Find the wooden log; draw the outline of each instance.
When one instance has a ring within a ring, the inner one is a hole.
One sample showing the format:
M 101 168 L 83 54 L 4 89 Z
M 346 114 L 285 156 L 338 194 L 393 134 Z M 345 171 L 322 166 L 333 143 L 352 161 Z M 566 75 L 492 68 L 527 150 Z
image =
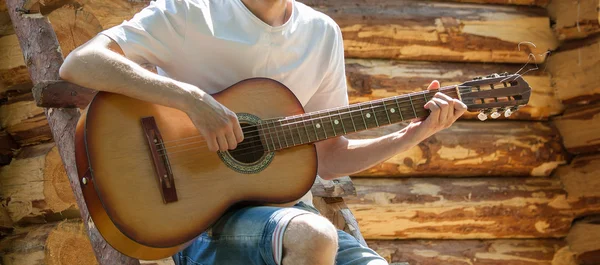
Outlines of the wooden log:
M 583 38 L 595 33 L 600 32 L 600 0 L 579 0 L 575 1 L 563 0 L 553 0 L 548 6 L 549 13 L 555 22 L 554 26 L 554 30 L 560 40 L 565 40 Z
M 102 27 L 94 15 L 74 5 L 66 5 L 53 11 L 47 16 L 56 34 L 63 56 L 67 57 L 70 52 L 95 36 L 102 31 Z M 95 1 L 99 3 L 103 1 Z
M 565 245 L 565 241 L 558 239 L 528 239 L 524 240 L 368 240 L 369 247 L 371 247 L 390 262 L 395 262 L 404 261 L 411 265 L 436 265 L 440 264 L 449 265 L 463 265 L 467 264 L 476 265 L 504 265 L 508 264 L 515 265 L 551 265 L 556 252 Z M 563 263 L 557 263 L 553 265 L 568 265 Z
M 451 1 L 458 2 L 470 3 L 487 4 L 494 4 L 515 5 L 537 6 L 543 7 L 547 6 L 550 1 L 551 0 L 453 0 Z
M 313 202 L 314 206 L 318 209 L 321 215 L 325 217 L 333 223 L 336 228 L 345 231 L 357 239 L 363 246 L 367 245 L 356 220 L 352 213 L 345 203 L 343 198 L 339 197 L 313 197 Z
M 566 239 L 568 243 L 570 250 L 574 252 L 578 264 L 583 265 L 595 265 L 600 264 L 600 216 L 591 216 L 583 219 L 583 220 L 576 222 L 570 231 Z
M 367 239 L 484 239 L 515 238 L 557 238 L 566 236 L 577 211 L 569 202 L 559 178 L 497 178 L 482 177 L 465 179 L 457 178 L 433 178 L 385 179 L 353 178 L 358 197 L 346 197 L 346 203 L 358 220 L 363 236 Z
M 14 151 L 19 148 L 19 145 L 15 143 L 11 136 L 5 131 L 0 131 L 0 166 L 9 164 L 11 161 L 14 154 Z
M 11 135 L 15 142 L 22 146 L 33 145 L 44 142 L 50 141 L 53 138 L 44 113 L 44 109 L 36 106 L 35 101 L 24 100 L 22 101 L 15 101 L 10 104 L 0 105 L 0 128 L 4 129 Z
M 91 221 L 82 193 L 75 165 L 74 130 L 80 114 L 77 109 L 47 109 L 45 113 L 52 131 L 53 136 L 56 141 L 62 160 L 69 178 L 69 182 L 74 193 L 82 219 L 87 221 L 85 225 L 96 257 L 100 265 L 112 264 L 133 265 L 139 265 L 139 261 L 123 255 L 107 244 Z M 7 7 L 22 49 L 28 55 L 24 58 L 34 85 L 46 80 L 59 80 L 59 68 L 63 60 L 57 38 L 47 18 L 38 16 L 26 16 L 18 12 L 18 7 L 22 6 L 25 0 L 8 0 Z
M 98 264 L 95 259 L 94 254 L 89 240 L 86 234 L 81 220 L 73 220 L 57 223 L 47 224 L 23 228 L 15 231 L 14 234 L 0 241 L 0 253 L 3 254 L 1 260 L 3 265 L 22 265 L 26 264 L 45 265 L 69 265 L 73 264 L 90 265 Z
M 346 73 L 348 81 L 350 103 L 354 103 L 383 98 L 422 90 L 426 89 L 432 80 L 439 80 L 442 86 L 459 84 L 479 76 L 486 76 L 492 73 L 499 73 L 506 72 L 515 73 L 519 71 L 521 65 L 495 64 L 458 63 L 438 63 L 401 61 L 346 59 Z M 524 78 L 529 84 L 532 89 L 532 95 L 528 105 L 512 115 L 510 119 L 526 119 L 541 120 L 546 119 L 550 116 L 562 113 L 563 107 L 561 103 L 554 95 L 554 90 L 551 84 L 550 75 L 541 71 L 532 71 Z M 467 113 L 464 118 L 475 119 L 477 114 Z
M 5 0 L 0 0 L 0 37 L 7 35 L 9 35 L 14 34 L 14 30 L 12 26 L 12 23 L 9 16 L 7 11 L 6 6 Z
M 12 232 L 13 228 L 13 224 L 12 219 L 11 219 L 9 214 L 4 205 L 0 204 L 0 239 L 4 238 L 6 236 Z
M 30 79 L 16 35 L 12 34 L 7 36 L 0 36 L 0 99 L 5 97 L 6 92 L 13 86 L 25 83 L 31 83 Z
M 139 1 L 117 0 L 107 0 L 103 1 L 93 0 L 79 0 L 78 3 L 82 6 L 82 10 L 94 15 L 104 30 L 117 25 L 121 24 L 124 20 L 128 20 L 145 7 L 147 6 L 150 1 Z
M 563 184 L 564 188 L 568 195 L 568 199 L 573 208 L 574 214 L 579 217 L 595 214 L 600 214 L 600 178 L 597 177 L 600 175 L 600 155 L 594 154 L 595 155 L 577 156 L 569 165 L 559 167 L 554 176 L 558 176 Z
M 141 260 L 140 259 L 140 264 L 143 265 L 176 265 L 171 257 L 160 260 L 147 261 Z
M 600 130 L 600 102 L 598 103 L 569 109 L 561 116 L 552 120 L 554 124 L 560 133 L 563 140 L 563 144 L 567 151 L 573 154 L 593 153 L 600 150 L 600 137 L 597 135 Z
M 550 21 L 544 9 L 531 7 L 499 6 L 411 0 L 395 1 L 375 0 L 359 1 L 334 0 L 336 1 L 318 1 L 314 7 L 330 16 L 340 25 L 344 38 L 345 53 L 347 57 L 358 58 L 373 58 L 446 61 L 526 63 L 530 52 L 538 55 L 555 48 L 559 45 L 549 26 Z M 525 41 L 535 43 L 536 47 L 529 45 L 522 45 L 518 50 L 518 44 Z M 536 56 L 536 62 L 544 62 L 545 56 Z
M 354 175 L 365 177 L 406 177 L 437 176 L 442 177 L 451 176 L 455 177 L 478 176 L 548 176 L 559 165 L 564 163 L 565 159 L 560 142 L 559 134 L 546 123 L 538 122 L 530 122 L 526 123 L 510 121 L 484 122 L 463 121 L 456 123 L 446 130 L 441 131 L 412 148 L 396 155 L 383 163 Z M 348 136 L 352 138 L 375 138 L 401 129 L 401 125 L 391 125 L 380 129 L 367 131 Z
M 341 197 L 352 196 L 356 195 L 356 191 L 350 178 L 348 177 L 343 177 L 332 180 L 324 180 L 319 177 L 317 177 L 311 189 L 313 196 L 318 197 Z
M 15 157 L 11 164 L 0 168 L 0 190 L 5 204 L 13 222 L 18 223 L 44 223 L 68 218 L 79 217 L 79 212 L 65 171 L 57 149 L 53 142 L 25 148 Z
M 552 75 L 552 82 L 555 89 L 557 98 L 566 104 L 587 104 L 591 102 L 600 100 L 600 75 L 597 74 L 600 72 L 600 36 L 583 40 L 570 42 L 561 47 L 560 51 L 553 54 L 547 64 L 548 70 Z

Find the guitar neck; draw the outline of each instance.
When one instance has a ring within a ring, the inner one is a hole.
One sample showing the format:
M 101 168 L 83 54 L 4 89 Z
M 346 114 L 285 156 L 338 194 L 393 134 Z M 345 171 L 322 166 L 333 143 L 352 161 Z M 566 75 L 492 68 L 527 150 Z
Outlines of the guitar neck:
M 357 132 L 397 123 L 427 116 L 430 112 L 423 107 L 437 92 L 441 92 L 453 98 L 458 98 L 456 86 L 449 86 L 435 90 L 431 90 L 413 93 L 336 108 L 287 117 L 265 120 L 259 126 L 262 133 L 261 137 L 265 147 L 270 151 L 274 151 L 300 145 L 312 143 Z

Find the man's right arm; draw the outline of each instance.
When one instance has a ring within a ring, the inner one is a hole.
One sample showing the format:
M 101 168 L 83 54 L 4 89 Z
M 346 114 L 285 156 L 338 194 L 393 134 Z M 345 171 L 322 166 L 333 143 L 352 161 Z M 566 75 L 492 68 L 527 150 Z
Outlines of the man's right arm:
M 209 149 L 212 151 L 232 149 L 243 140 L 243 135 L 235 114 L 219 103 L 211 96 L 195 86 L 150 72 L 134 62 L 126 58 L 118 44 L 107 36 L 100 34 L 73 51 L 68 55 L 60 69 L 60 77 L 65 80 L 82 86 L 102 91 L 117 93 L 152 103 L 179 109 L 187 113 L 190 118 L 207 141 Z

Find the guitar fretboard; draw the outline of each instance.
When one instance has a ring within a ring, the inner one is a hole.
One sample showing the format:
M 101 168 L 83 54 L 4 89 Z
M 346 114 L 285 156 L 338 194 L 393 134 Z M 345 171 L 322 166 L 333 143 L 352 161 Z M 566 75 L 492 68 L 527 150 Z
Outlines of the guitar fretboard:
M 261 132 L 261 140 L 268 151 L 274 151 L 296 146 L 315 142 L 352 133 L 427 116 L 430 112 L 422 107 L 439 91 L 453 98 L 458 98 L 455 85 L 434 90 L 419 92 L 377 100 L 321 111 L 281 118 L 265 120 L 258 126 Z

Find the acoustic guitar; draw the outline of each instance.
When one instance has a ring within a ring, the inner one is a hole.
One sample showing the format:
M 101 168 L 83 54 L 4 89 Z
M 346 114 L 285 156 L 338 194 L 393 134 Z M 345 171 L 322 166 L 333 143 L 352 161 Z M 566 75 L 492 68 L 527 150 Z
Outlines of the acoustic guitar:
M 426 116 L 430 113 L 422 107 L 437 91 L 424 91 L 315 112 L 306 113 L 292 92 L 281 83 L 267 78 L 254 78 L 242 81 L 212 96 L 237 114 L 245 137 L 235 150 L 223 152 L 210 152 L 200 134 L 186 114 L 179 110 L 146 102 L 118 94 L 99 91 L 82 114 L 76 129 L 76 159 L 80 183 L 87 206 L 96 227 L 111 246 L 128 256 L 147 260 L 167 257 L 179 251 L 209 227 L 231 206 L 241 202 L 268 203 L 282 203 L 291 202 L 301 197 L 312 187 L 317 171 L 317 157 L 314 142 Z M 442 87 L 439 91 L 464 102 L 470 111 L 480 111 L 479 116 L 482 120 L 490 115 L 495 119 L 503 113 L 507 116 L 528 102 L 531 91 L 528 85 L 520 76 L 505 73 L 479 78 L 457 85 Z

